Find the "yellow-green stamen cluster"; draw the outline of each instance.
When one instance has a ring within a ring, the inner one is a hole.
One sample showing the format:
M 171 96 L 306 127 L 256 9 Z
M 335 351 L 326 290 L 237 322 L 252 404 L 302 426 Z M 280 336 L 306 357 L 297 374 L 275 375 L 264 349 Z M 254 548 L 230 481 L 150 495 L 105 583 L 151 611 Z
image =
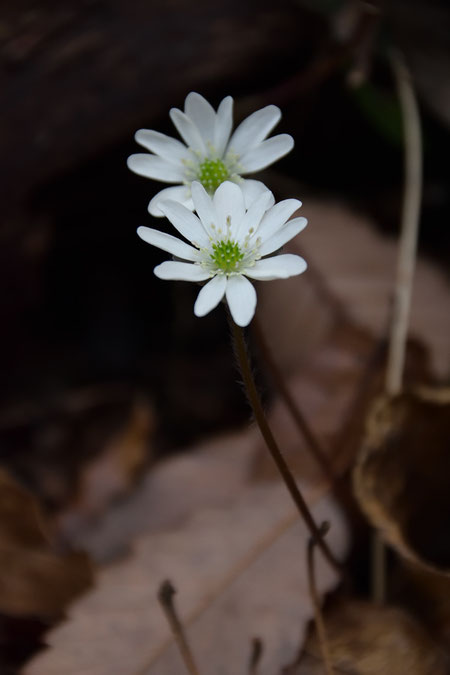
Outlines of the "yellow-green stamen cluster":
M 208 192 L 213 194 L 220 184 L 230 178 L 228 170 L 224 163 L 219 159 L 205 159 L 198 168 L 197 178 Z
M 212 244 L 213 251 L 210 255 L 210 257 L 219 270 L 227 274 L 238 271 L 239 263 L 243 260 L 244 255 L 237 242 L 230 240 L 223 240 Z

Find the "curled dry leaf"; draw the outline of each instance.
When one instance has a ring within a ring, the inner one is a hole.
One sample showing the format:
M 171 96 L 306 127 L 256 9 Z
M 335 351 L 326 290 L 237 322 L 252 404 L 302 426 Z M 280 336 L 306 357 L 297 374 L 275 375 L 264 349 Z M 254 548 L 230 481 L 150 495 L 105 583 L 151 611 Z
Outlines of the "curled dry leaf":
M 400 601 L 415 613 L 429 628 L 436 640 L 438 640 L 450 658 L 450 576 L 440 574 L 406 562 L 402 578 L 402 586 L 399 596 Z
M 364 601 L 342 601 L 331 607 L 324 615 L 329 649 L 336 675 L 406 675 L 446 675 L 448 671 L 445 656 L 428 633 L 406 612 L 398 608 L 377 606 Z M 315 630 L 311 630 L 298 663 L 284 670 L 283 675 L 326 675 Z
M 379 399 L 374 406 L 368 421 L 366 435 L 354 471 L 354 489 L 361 507 L 374 526 L 380 529 L 389 543 L 403 555 L 428 568 L 450 573 L 450 492 L 449 488 L 450 458 L 450 389 L 422 389 L 414 393 L 408 393 L 389 399 Z
M 44 530 L 44 518 L 34 497 L 13 480 L 4 470 L 0 470 L 0 612 L 12 616 L 21 616 L 58 617 L 63 613 L 68 603 L 88 587 L 92 581 L 92 572 L 87 556 L 80 553 L 59 554 L 53 550 Z

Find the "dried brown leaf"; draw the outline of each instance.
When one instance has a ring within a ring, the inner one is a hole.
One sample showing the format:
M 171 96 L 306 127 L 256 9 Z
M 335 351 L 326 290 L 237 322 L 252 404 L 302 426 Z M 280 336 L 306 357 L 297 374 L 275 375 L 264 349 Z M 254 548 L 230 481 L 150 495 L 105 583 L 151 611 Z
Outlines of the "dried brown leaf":
M 269 340 L 279 358 L 280 363 L 288 374 L 298 371 L 309 358 L 310 348 L 316 349 L 340 320 L 344 317 L 376 338 L 384 337 L 389 318 L 397 255 L 397 241 L 378 232 L 369 218 L 339 203 L 318 201 L 305 195 L 304 187 L 271 173 L 271 182 L 285 196 L 300 195 L 305 202 L 299 214 L 309 219 L 308 228 L 285 248 L 304 256 L 310 268 L 303 276 L 259 285 L 260 308 L 266 318 L 264 326 Z M 450 287 L 445 274 L 423 258 L 418 259 L 415 277 L 410 333 L 429 349 L 433 374 L 445 378 L 450 370 L 450 314 L 447 310 L 450 303 Z
M 433 634 L 450 656 L 450 577 L 423 568 L 416 565 L 408 564 L 402 578 L 403 586 L 400 597 L 430 629 Z
M 450 389 L 423 389 L 414 393 L 403 394 L 392 399 L 382 398 L 374 406 L 367 425 L 367 433 L 354 470 L 354 483 L 356 496 L 364 512 L 374 525 L 381 530 L 387 541 L 403 555 L 428 568 L 450 573 L 450 545 L 448 534 L 450 527 L 450 493 L 449 489 L 450 459 L 449 445 L 450 433 Z
M 448 671 L 445 656 L 430 635 L 405 611 L 392 607 L 382 607 L 359 601 L 348 601 L 340 603 L 326 611 L 324 616 L 330 653 L 336 675 L 410 675 L 446 675 Z M 283 675 L 326 675 L 316 634 L 313 630 L 307 639 L 299 664 L 285 670 Z
M 88 551 L 97 562 L 111 561 L 115 556 L 123 553 L 138 536 L 150 532 L 161 531 L 184 523 L 197 511 L 206 507 L 226 505 L 239 496 L 248 480 L 254 455 L 259 444 L 259 431 L 253 427 L 246 430 L 224 435 L 205 441 L 194 450 L 190 448 L 156 465 L 145 475 L 129 498 L 111 507 L 102 519 L 85 522 L 83 528 L 71 531 L 72 540 L 77 546 Z
M 162 579 L 170 578 L 178 589 L 177 603 L 201 668 L 205 672 L 234 673 L 245 667 L 249 654 L 251 636 L 256 635 L 263 637 L 266 647 L 261 674 L 269 674 L 293 657 L 299 636 L 312 612 L 308 598 L 304 553 L 307 535 L 283 487 L 277 483 L 240 485 L 239 494 L 229 495 L 222 507 L 200 509 L 182 529 L 141 535 L 130 557 L 103 570 L 99 575 L 97 588 L 74 605 L 67 623 L 49 635 L 50 650 L 37 657 L 25 671 L 27 675 L 124 674 L 131 675 L 181 673 L 181 664 L 156 598 L 157 590 Z M 326 498 L 313 506 L 316 519 L 331 521 L 329 543 L 339 557 L 343 556 L 346 546 L 345 526 L 335 504 Z M 320 593 L 336 585 L 336 575 L 318 555 Z M 215 461 L 224 464 L 239 461 L 230 446 L 223 445 L 221 455 L 215 454 Z M 196 491 L 198 477 L 190 476 L 176 486 L 179 492 Z M 308 501 L 316 502 L 318 494 L 308 490 Z M 249 457 L 248 452 L 242 470 L 245 475 Z
M 310 267 L 303 276 L 260 286 L 260 323 L 293 396 L 338 472 L 348 467 L 360 445 L 366 413 L 372 399 L 384 387 L 384 356 L 382 340 L 385 336 L 396 260 L 396 243 L 379 234 L 364 217 L 338 205 L 322 204 L 309 199 L 299 213 L 309 216 L 310 224 L 297 240 L 290 243 L 289 250 L 304 255 Z M 441 274 L 422 260 L 418 266 L 413 312 L 412 330 L 421 341 L 409 344 L 405 377 L 406 383 L 430 380 L 430 364 L 435 371 L 443 374 L 448 363 L 450 322 L 443 311 L 450 301 L 450 290 Z M 320 473 L 314 460 L 309 459 L 307 445 L 300 436 L 283 402 L 275 399 L 271 420 L 274 431 L 291 463 L 297 467 L 299 474 L 317 480 Z M 258 475 L 272 475 L 272 466 L 261 445 L 260 460 L 256 468 Z M 423 344 L 431 347 L 430 363 Z M 448 321 L 448 334 L 444 329 Z
M 0 611 L 4 614 L 12 616 L 22 616 L 57 617 L 61 615 L 70 601 L 88 588 L 92 581 L 92 572 L 87 556 L 80 553 L 58 554 L 52 547 L 45 530 L 45 520 L 34 497 L 11 478 L 5 471 L 0 470 Z
M 150 458 L 150 441 L 154 431 L 155 423 L 153 409 L 147 400 L 139 399 L 134 401 L 128 418 L 121 429 L 109 439 L 100 453 L 84 465 L 79 479 L 76 499 L 59 515 L 57 526 L 60 533 L 73 542 L 89 527 L 110 504 L 114 500 L 128 492 L 134 484 L 137 477 Z

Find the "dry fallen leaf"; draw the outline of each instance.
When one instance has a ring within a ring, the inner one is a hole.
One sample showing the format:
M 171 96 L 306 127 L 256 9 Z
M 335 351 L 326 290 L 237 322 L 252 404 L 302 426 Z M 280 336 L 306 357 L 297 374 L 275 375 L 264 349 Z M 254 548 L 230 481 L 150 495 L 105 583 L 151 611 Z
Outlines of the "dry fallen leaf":
M 303 255 L 308 262 L 309 270 L 303 276 L 259 285 L 258 291 L 260 308 L 264 318 L 262 322 L 268 339 L 286 373 L 290 375 L 300 370 L 309 357 L 311 347 L 317 349 L 335 323 L 345 317 L 354 325 L 366 330 L 375 338 L 384 337 L 389 318 L 397 255 L 397 239 L 382 235 L 368 217 L 341 204 L 323 200 L 319 201 L 305 194 L 305 188 L 294 181 L 290 182 L 272 172 L 269 179 L 281 196 L 300 196 L 304 202 L 299 214 L 308 218 L 309 224 L 302 234 L 285 249 Z M 450 303 L 450 287 L 445 274 L 424 258 L 419 257 L 416 270 L 411 315 L 410 333 L 429 349 L 433 376 L 445 378 L 450 371 L 450 314 L 447 310 Z
M 132 556 L 103 570 L 99 575 L 97 587 L 72 607 L 69 621 L 48 635 L 50 650 L 36 657 L 24 671 L 28 675 L 138 675 L 182 672 L 179 657 L 172 645 L 172 639 L 156 598 L 158 586 L 163 579 L 170 578 L 179 590 L 177 602 L 182 618 L 187 626 L 200 669 L 207 672 L 235 673 L 244 668 L 248 658 L 251 636 L 260 635 L 267 646 L 260 675 L 269 674 L 293 657 L 301 633 L 311 615 L 306 585 L 305 554 L 307 534 L 283 487 L 278 482 L 248 486 L 224 508 L 201 509 L 181 530 L 142 535 L 135 545 Z M 345 527 L 336 505 L 328 499 L 323 499 L 314 505 L 314 514 L 319 521 L 326 519 L 332 523 L 328 541 L 338 557 L 343 557 L 347 546 Z M 324 592 L 337 584 L 336 574 L 318 555 L 319 591 Z M 181 489 L 189 490 L 188 482 L 184 482 Z M 309 491 L 309 500 L 316 501 L 313 496 Z
M 405 611 L 392 607 L 383 607 L 360 601 L 344 601 L 337 604 L 324 613 L 328 645 L 332 662 L 337 675 L 343 673 L 347 675 L 435 675 L 446 675 L 448 671 L 445 656 L 431 636 Z M 309 636 L 298 664 L 283 671 L 284 675 L 326 675 L 316 634 L 314 629 Z
M 76 541 L 78 533 L 88 528 L 90 523 L 95 522 L 112 501 L 128 492 L 150 457 L 150 441 L 154 431 L 155 423 L 153 410 L 148 401 L 141 399 L 134 401 L 127 419 L 122 428 L 107 441 L 100 454 L 95 456 L 91 461 L 86 462 L 79 477 L 76 499 L 71 502 L 58 517 L 57 528 L 60 532 L 64 532 L 64 537 L 72 542 Z
M 390 544 L 403 555 L 426 567 L 448 573 L 450 569 L 450 545 L 448 534 L 450 527 L 450 495 L 449 486 L 450 464 L 449 440 L 450 436 L 450 389 L 423 389 L 415 393 L 404 394 L 391 399 L 383 398 L 375 404 L 367 424 L 367 432 L 354 471 L 355 493 L 362 509 L 374 526 L 380 529 Z
M 56 618 L 63 614 L 68 603 L 92 584 L 92 572 L 87 556 L 81 553 L 72 553 L 60 554 L 53 549 L 45 530 L 45 520 L 34 497 L 18 484 L 4 470 L 0 470 L 0 612 L 12 616 L 32 616 Z
M 384 386 L 384 359 L 382 341 L 385 337 L 396 259 L 396 242 L 380 235 L 364 217 L 336 204 L 319 203 L 307 198 L 299 214 L 309 216 L 309 226 L 286 249 L 304 255 L 309 265 L 308 271 L 300 277 L 260 285 L 258 290 L 260 298 L 259 319 L 261 327 L 291 392 L 338 472 L 345 470 L 353 459 L 360 442 L 366 413 L 372 399 Z M 429 381 L 431 374 L 446 372 L 450 343 L 450 320 L 443 310 L 450 303 L 450 288 L 441 274 L 428 263 L 419 261 L 413 310 L 412 333 L 421 340 L 409 345 L 405 376 L 405 383 Z M 271 423 L 286 455 L 302 476 L 310 476 L 316 481 L 320 473 L 314 460 L 309 459 L 308 450 L 283 402 L 277 397 L 273 405 Z M 272 466 L 261 444 L 259 474 L 271 475 Z M 292 190 L 301 191 L 294 183 Z

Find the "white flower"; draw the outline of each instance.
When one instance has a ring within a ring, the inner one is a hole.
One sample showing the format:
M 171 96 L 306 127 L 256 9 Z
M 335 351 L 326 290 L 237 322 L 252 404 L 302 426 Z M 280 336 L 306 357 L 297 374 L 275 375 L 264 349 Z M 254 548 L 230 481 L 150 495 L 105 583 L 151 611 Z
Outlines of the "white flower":
M 137 174 L 153 179 L 178 185 L 161 190 L 149 203 L 149 212 L 155 216 L 163 216 L 158 202 L 170 200 L 177 201 L 192 210 L 191 183 L 198 180 L 211 195 L 223 181 L 229 180 L 242 185 L 247 206 L 267 188 L 259 181 L 240 178 L 241 176 L 258 171 L 270 165 L 288 153 L 293 147 L 293 138 L 287 134 L 281 134 L 265 140 L 280 119 L 281 113 L 278 107 L 270 105 L 254 113 L 244 120 L 231 135 L 233 120 L 233 99 L 229 96 L 223 99 L 217 111 L 198 93 L 191 92 L 186 98 L 184 112 L 175 108 L 170 111 L 171 120 L 185 143 L 153 130 L 140 129 L 135 136 L 136 141 L 153 154 L 144 153 L 131 155 L 128 159 L 128 167 Z
M 235 323 L 241 326 L 247 326 L 253 317 L 256 306 L 256 291 L 246 277 L 257 280 L 267 280 L 287 278 L 304 272 L 307 266 L 303 258 L 294 254 L 271 255 L 301 231 L 307 224 L 306 218 L 298 217 L 288 221 L 289 217 L 302 205 L 299 200 L 289 199 L 274 205 L 272 193 L 266 190 L 246 209 L 243 188 L 229 181 L 222 183 L 211 198 L 200 183 L 192 182 L 192 198 L 197 216 L 184 206 L 173 201 L 161 202 L 160 207 L 164 214 L 184 238 L 190 241 L 191 245 L 171 235 L 146 227 L 138 227 L 138 234 L 143 240 L 172 254 L 177 260 L 163 262 L 153 270 L 160 279 L 207 282 L 200 291 L 194 306 L 194 313 L 200 317 L 214 309 L 225 296 Z

